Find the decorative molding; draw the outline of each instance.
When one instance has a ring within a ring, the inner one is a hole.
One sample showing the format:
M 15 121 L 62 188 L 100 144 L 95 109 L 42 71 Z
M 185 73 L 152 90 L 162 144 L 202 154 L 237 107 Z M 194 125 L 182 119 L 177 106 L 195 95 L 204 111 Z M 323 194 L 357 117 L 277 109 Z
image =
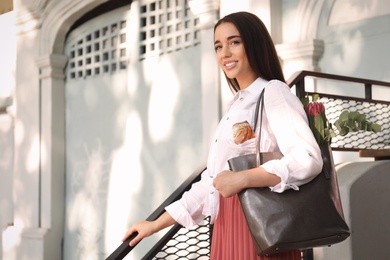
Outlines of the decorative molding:
M 17 11 L 16 14 L 16 24 L 18 28 L 18 33 L 22 33 L 30 31 L 39 28 L 41 24 L 42 15 L 49 1 L 47 0 L 22 0 L 15 4 L 17 8 L 13 8 Z
M 195 16 L 199 17 L 199 24 L 197 25 L 199 29 L 205 29 L 212 28 L 217 20 L 218 18 L 219 9 L 220 5 L 220 1 L 218 0 L 189 0 L 189 5 L 191 10 Z
M 314 1 L 310 0 L 300 0 L 296 16 L 297 17 L 296 24 L 298 32 L 298 37 L 297 41 L 303 41 L 313 39 L 317 37 L 318 24 L 320 16 L 325 0 L 318 0 Z
M 324 50 L 324 41 L 317 39 L 310 40 L 291 43 L 277 44 L 276 48 L 278 55 L 282 61 L 284 70 L 287 75 L 291 74 L 296 71 L 301 70 L 305 70 L 320 71 L 318 64 L 319 60 L 323 54 Z
M 41 56 L 41 57 L 37 59 L 37 64 L 40 69 L 40 78 L 42 79 L 52 77 L 50 78 L 61 79 L 65 79 L 64 68 L 68 60 L 67 56 L 58 54 L 52 54 L 50 55 Z
M 23 2 L 23 6 L 27 9 L 31 11 L 33 13 L 38 13 L 36 14 L 43 13 L 43 12 L 49 1 L 50 0 L 25 0 L 21 2 Z
M 89 11 L 103 3 L 109 0 L 74 0 L 71 4 L 67 1 L 55 2 L 50 3 L 42 15 L 42 17 L 45 17 L 45 21 L 42 25 L 40 36 L 39 44 L 40 48 L 39 53 L 41 54 L 56 53 L 62 53 L 64 48 L 64 44 L 66 35 L 71 25 L 81 16 L 75 14 L 85 13 Z
M 37 13 L 34 13 L 29 10 L 22 10 L 24 11 L 18 10 L 20 11 L 15 12 L 15 17 L 16 33 L 19 34 L 25 33 L 31 31 L 38 29 L 40 26 L 39 17 Z
M 324 49 L 324 44 L 323 40 L 315 39 L 311 39 L 313 40 L 302 41 L 291 43 L 278 44 L 276 47 L 278 54 L 283 60 L 287 60 L 299 58 L 311 58 L 314 60 L 318 60 L 322 56 Z

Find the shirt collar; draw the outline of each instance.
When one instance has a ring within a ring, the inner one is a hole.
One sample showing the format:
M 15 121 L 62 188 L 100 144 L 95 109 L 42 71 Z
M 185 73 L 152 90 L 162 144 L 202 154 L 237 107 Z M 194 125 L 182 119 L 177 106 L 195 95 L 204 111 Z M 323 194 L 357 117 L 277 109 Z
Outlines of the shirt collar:
M 268 82 L 268 81 L 259 77 L 253 83 L 243 90 L 241 90 L 238 92 L 247 91 L 252 94 L 258 96 L 261 92 Z
M 252 95 L 259 96 L 261 92 L 264 88 L 268 82 L 268 81 L 259 77 L 246 88 L 244 90 L 240 90 L 237 92 L 235 94 L 233 98 L 228 104 L 228 108 L 230 108 L 233 103 L 240 97 L 243 92 L 249 92 L 251 96 Z

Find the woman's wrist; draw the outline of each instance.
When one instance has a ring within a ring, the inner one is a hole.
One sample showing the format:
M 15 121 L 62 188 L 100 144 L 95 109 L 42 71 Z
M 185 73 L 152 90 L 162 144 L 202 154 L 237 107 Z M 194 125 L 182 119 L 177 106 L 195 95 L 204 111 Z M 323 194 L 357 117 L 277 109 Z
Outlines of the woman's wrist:
M 249 169 L 249 170 L 242 171 L 242 189 L 248 188 L 263 187 L 269 187 L 274 186 L 279 183 L 280 183 L 280 179 L 281 178 L 276 175 L 267 172 L 264 168 L 260 167 L 256 167 L 258 168 Z
M 168 212 L 164 212 L 159 218 L 152 222 L 152 229 L 153 233 L 156 233 L 163 229 L 172 225 L 176 223 L 176 221 L 170 216 Z

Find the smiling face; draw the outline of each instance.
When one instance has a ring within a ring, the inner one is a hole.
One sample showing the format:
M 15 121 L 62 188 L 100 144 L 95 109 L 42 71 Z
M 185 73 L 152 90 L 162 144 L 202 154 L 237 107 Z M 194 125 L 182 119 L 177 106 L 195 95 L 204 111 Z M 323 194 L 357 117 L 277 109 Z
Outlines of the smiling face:
M 244 45 L 239 32 L 235 26 L 235 25 L 229 22 L 224 22 L 219 25 L 215 30 L 214 37 L 214 46 L 218 62 L 228 78 L 237 80 L 240 86 L 240 89 L 243 89 L 249 86 L 257 78 L 256 74 L 253 70 L 249 63 L 246 53 Z

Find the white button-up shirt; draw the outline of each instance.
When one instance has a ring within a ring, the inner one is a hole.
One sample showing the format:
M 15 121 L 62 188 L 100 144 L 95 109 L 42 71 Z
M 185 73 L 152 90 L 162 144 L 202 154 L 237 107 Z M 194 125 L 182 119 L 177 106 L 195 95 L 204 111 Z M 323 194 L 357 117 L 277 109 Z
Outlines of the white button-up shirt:
M 250 139 L 242 144 L 234 144 L 232 126 L 236 123 L 247 120 L 253 128 L 254 124 L 254 116 L 257 100 L 262 90 L 266 87 L 264 98 L 264 109 L 262 123 L 260 146 L 260 152 L 280 152 L 284 155 L 283 159 L 270 161 L 261 165 L 267 172 L 275 174 L 281 178 L 281 182 L 273 187 L 269 187 L 272 191 L 280 193 L 287 189 L 299 190 L 299 186 L 312 180 L 322 170 L 322 160 L 320 150 L 308 125 L 307 117 L 300 100 L 293 94 L 285 83 L 277 80 L 267 81 L 259 78 L 246 88 L 236 93 L 233 99 L 228 106 L 228 111 L 221 120 L 216 130 L 215 135 L 210 147 L 206 170 L 202 174 L 201 180 L 193 185 L 189 191 L 183 194 L 181 199 L 166 207 L 166 211 L 179 223 L 188 228 L 196 224 L 207 216 L 211 215 L 211 222 L 214 222 L 219 210 L 219 194 L 213 185 L 213 180 L 221 171 L 229 169 L 227 159 L 241 155 L 255 152 L 257 138 Z M 256 137 L 261 125 L 257 122 Z

